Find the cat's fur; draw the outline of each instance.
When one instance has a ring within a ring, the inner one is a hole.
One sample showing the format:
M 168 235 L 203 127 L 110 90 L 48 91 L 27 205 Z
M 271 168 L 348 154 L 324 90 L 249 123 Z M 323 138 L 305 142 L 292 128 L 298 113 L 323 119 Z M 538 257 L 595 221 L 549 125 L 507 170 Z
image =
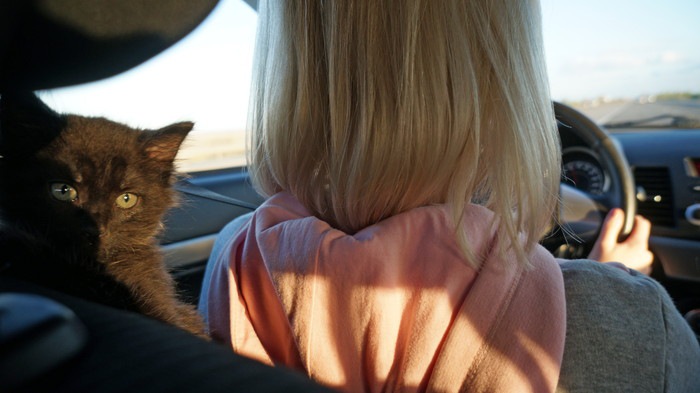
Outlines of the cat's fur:
M 178 301 L 173 280 L 166 270 L 156 238 L 162 227 L 161 221 L 165 211 L 176 203 L 176 194 L 172 186 L 175 178 L 173 161 L 181 144 L 194 124 L 187 122 L 177 123 L 155 131 L 139 131 L 106 119 L 56 114 L 34 95 L 28 94 L 3 94 L 0 98 L 0 250 L 1 274 L 13 275 L 103 303 L 140 312 L 204 337 L 203 324 L 194 307 Z M 131 202 L 138 196 L 138 202 L 131 208 L 119 207 L 117 201 L 127 191 Z M 73 194 L 64 184 L 77 191 L 77 199 L 71 201 Z

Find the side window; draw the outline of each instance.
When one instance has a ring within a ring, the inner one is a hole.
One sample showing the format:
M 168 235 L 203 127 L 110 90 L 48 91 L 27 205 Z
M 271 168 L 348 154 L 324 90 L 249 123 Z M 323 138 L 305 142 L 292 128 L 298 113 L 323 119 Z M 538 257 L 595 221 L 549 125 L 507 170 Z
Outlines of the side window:
M 88 116 L 101 116 L 139 128 L 156 129 L 178 121 L 194 121 L 195 128 L 186 141 L 178 157 L 178 166 L 181 171 L 192 172 L 245 165 L 245 130 L 257 19 L 257 13 L 242 0 L 222 0 L 208 18 L 185 39 L 147 62 L 127 72 L 105 80 L 83 85 L 40 92 L 40 96 L 50 106 L 61 113 L 73 113 Z

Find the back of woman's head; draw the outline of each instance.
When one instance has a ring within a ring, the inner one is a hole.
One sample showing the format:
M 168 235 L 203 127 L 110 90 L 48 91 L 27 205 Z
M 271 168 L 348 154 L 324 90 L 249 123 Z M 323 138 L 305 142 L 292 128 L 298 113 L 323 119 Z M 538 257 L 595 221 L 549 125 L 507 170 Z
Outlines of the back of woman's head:
M 556 202 L 559 178 L 559 146 L 546 79 L 540 30 L 539 6 L 536 1 L 510 0 L 467 1 L 463 0 L 341 1 L 299 0 L 261 2 L 253 95 L 250 170 L 257 190 L 266 195 L 288 190 L 316 216 L 349 233 L 414 207 L 445 203 L 451 208 L 457 236 L 471 263 L 478 264 L 478 257 L 471 254 L 468 239 L 464 239 L 461 219 L 466 203 L 482 203 L 496 213 L 498 230 L 513 241 L 520 260 L 549 224 Z M 526 236 L 524 247 L 517 240 L 519 232 Z

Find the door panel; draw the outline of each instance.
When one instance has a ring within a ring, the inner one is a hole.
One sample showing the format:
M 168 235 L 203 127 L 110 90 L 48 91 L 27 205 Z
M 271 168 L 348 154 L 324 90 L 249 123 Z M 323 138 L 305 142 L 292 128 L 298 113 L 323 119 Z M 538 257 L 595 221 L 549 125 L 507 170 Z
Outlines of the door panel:
M 217 234 L 224 226 L 235 218 L 251 211 L 249 209 L 195 195 L 181 193 L 181 204 L 169 212 L 164 221 L 165 230 L 161 237 L 161 246 L 166 264 L 176 278 L 181 297 L 188 302 L 196 302 L 201 288 L 201 282 L 205 266 Z M 256 205 L 260 204 L 263 199 L 253 190 L 246 171 L 242 168 L 228 169 L 190 174 L 188 181 L 197 186 L 203 187 L 220 194 Z

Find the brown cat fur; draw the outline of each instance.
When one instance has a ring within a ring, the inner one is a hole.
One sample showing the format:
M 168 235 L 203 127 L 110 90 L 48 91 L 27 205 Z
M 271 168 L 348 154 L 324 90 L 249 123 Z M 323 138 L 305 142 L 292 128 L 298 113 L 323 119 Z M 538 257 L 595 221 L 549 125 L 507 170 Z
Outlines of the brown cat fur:
M 5 268 L 1 274 L 11 274 L 100 302 L 137 311 L 204 337 L 204 325 L 194 307 L 178 300 L 173 279 L 166 270 L 156 237 L 162 229 L 163 214 L 176 203 L 174 160 L 179 147 L 194 125 L 188 122 L 177 123 L 154 131 L 140 131 L 106 119 L 56 114 L 32 94 L 3 95 L 0 110 L 1 125 L 0 154 L 0 248 L 3 252 Z

